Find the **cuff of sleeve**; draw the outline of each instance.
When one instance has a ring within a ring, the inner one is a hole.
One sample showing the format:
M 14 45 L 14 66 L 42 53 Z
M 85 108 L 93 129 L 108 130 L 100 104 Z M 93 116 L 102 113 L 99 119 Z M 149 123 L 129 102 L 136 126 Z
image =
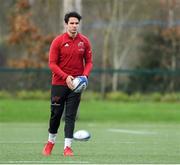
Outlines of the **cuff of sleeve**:
M 66 79 L 68 76 L 68 74 L 65 74 L 62 76 L 63 80 L 67 80 Z
M 88 75 L 84 74 L 82 75 L 85 76 L 88 78 Z

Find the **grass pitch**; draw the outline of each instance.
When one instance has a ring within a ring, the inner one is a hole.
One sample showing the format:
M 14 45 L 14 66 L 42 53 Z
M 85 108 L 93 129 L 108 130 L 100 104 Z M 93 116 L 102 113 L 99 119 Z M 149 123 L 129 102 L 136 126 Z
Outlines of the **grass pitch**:
M 41 164 L 45 163 L 52 164 L 89 164 L 93 163 L 98 164 L 110 164 L 114 163 L 125 164 L 129 163 L 133 164 L 138 163 L 148 164 L 150 163 L 154 164 L 158 163 L 165 164 L 180 163 L 180 131 L 180 124 L 170 124 L 162 123 L 156 124 L 148 123 L 144 124 L 140 123 L 136 124 L 128 123 L 98 123 L 94 122 L 90 123 L 86 122 L 77 122 L 76 129 L 86 129 L 91 132 L 92 138 L 86 142 L 73 141 L 73 148 L 75 156 L 71 157 L 63 157 L 63 124 L 61 126 L 55 147 L 51 156 L 45 157 L 41 154 L 43 146 L 47 139 L 47 124 L 41 123 L 1 123 L 0 126 L 0 163 L 7 164 L 7 163 L 24 164 Z
M 80 105 L 80 120 L 86 122 L 119 122 L 117 123 L 132 122 L 134 123 L 139 122 L 153 122 L 180 123 L 180 103 L 176 102 L 177 103 L 171 102 L 167 103 L 161 102 L 116 102 L 104 100 L 99 100 L 95 101 L 82 101 Z M 34 123 L 43 122 L 47 122 L 49 118 L 50 112 L 50 102 L 47 100 L 15 100 L 17 99 L 11 100 L 6 99 L 4 100 L 0 100 L 0 122 L 36 122 Z
M 82 102 L 80 108 L 80 117 L 76 124 L 76 130 L 85 129 L 91 133 L 92 137 L 88 142 L 82 142 L 74 141 L 73 148 L 75 156 L 67 158 L 63 157 L 64 135 L 63 130 L 64 122 L 60 127 L 56 145 L 51 156 L 49 157 L 45 157 L 41 154 L 44 144 L 47 140 L 48 132 L 47 133 L 49 114 L 49 101 L 43 100 L 0 100 L 0 164 L 110 164 L 114 163 L 123 164 L 175 164 L 180 164 L 180 103 L 170 103 L 138 102 L 125 103 L 121 102 L 95 101 Z

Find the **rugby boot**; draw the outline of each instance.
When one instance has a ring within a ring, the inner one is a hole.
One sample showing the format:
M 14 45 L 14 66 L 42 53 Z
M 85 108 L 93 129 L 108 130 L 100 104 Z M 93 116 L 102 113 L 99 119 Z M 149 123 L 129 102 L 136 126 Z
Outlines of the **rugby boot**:
M 64 150 L 64 156 L 74 156 L 72 149 L 70 147 L 66 147 Z
M 48 140 L 47 145 L 46 143 L 43 149 L 42 153 L 44 156 L 48 156 L 51 155 L 52 150 L 54 146 L 54 143 L 53 143 L 49 141 Z

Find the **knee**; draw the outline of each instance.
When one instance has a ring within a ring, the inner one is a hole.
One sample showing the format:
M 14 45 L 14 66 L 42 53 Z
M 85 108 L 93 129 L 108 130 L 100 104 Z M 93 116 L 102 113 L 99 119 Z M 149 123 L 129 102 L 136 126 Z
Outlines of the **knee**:
M 51 106 L 55 106 L 56 107 L 60 106 L 60 97 L 58 96 L 52 96 L 51 101 Z
M 55 96 L 51 98 L 51 110 L 52 114 L 54 117 L 58 117 L 61 116 L 64 108 L 64 104 L 60 102 L 60 97 L 56 96 Z

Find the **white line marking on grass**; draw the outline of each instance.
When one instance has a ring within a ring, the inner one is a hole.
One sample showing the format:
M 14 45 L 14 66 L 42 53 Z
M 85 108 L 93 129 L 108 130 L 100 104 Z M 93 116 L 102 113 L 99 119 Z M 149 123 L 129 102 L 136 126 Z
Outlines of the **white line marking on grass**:
M 44 144 L 47 142 L 37 141 L 23 141 L 25 142 L 19 141 L 0 141 L 0 144 Z M 129 142 L 124 141 L 112 142 L 113 141 L 109 142 L 95 141 L 93 141 L 94 144 L 99 143 L 117 143 L 115 144 L 120 143 L 137 143 L 135 142 L 131 142 L 127 141 Z M 56 144 L 64 144 L 64 142 L 60 141 L 62 142 L 56 142 Z M 74 141 L 74 143 L 83 143 L 80 141 Z
M 48 141 L 14 141 L 8 140 L 10 141 L 0 141 L 0 144 L 44 144 Z M 62 142 L 58 141 L 60 142 L 55 142 L 58 143 L 65 143 L 61 141 Z
M 52 165 L 59 164 L 70 164 L 68 163 L 75 164 L 89 164 L 89 162 L 85 161 L 61 161 L 63 160 L 58 161 L 54 161 L 50 160 L 52 161 L 6 161 L 7 164 L 32 164 L 30 165 L 35 164 L 54 164 Z M 1 165 L 1 161 L 0 163 Z
M 139 134 L 143 135 L 152 134 L 156 134 L 156 132 L 142 131 L 138 131 L 123 129 L 108 129 L 109 132 L 124 133 L 131 134 Z

